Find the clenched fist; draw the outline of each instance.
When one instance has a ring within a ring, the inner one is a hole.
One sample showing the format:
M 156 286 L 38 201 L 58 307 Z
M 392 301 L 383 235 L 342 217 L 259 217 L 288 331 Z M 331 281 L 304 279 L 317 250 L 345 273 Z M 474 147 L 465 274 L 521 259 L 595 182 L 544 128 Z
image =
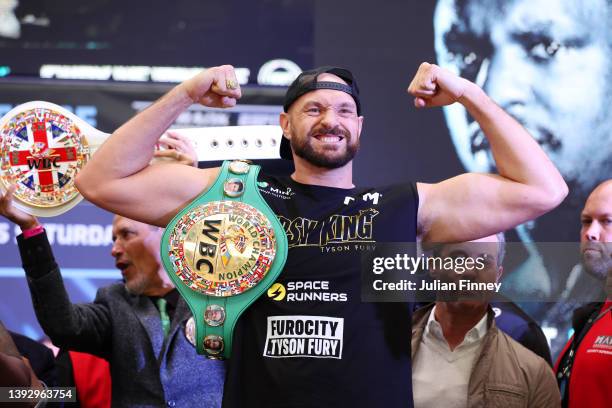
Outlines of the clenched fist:
M 226 108 L 235 106 L 237 101 L 241 96 L 241 91 L 233 66 L 229 65 L 209 68 L 201 72 L 195 76 L 185 81 L 180 85 L 193 101 L 202 105 L 212 107 Z
M 467 80 L 456 75 L 451 72 L 436 65 L 424 62 L 419 67 L 407 90 L 412 95 L 415 97 L 414 103 L 417 108 L 443 106 L 451 104 L 458 101 L 463 95 L 468 87 L 474 84 Z

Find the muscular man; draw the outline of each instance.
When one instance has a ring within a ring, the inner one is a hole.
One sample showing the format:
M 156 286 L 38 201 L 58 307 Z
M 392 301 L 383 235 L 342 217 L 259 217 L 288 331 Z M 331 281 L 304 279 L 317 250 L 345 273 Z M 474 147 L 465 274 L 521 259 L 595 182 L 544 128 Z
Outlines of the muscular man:
M 358 149 L 363 121 L 358 88 L 354 76 L 346 69 L 323 67 L 302 73 L 288 89 L 280 122 L 284 135 L 282 153 L 294 159 L 295 171 L 289 178 L 260 177 L 260 191 L 283 224 L 289 239 L 289 256 L 277 282 L 285 289 L 260 297 L 238 321 L 224 396 L 224 406 L 407 406 L 411 402 L 408 310 L 360 302 L 360 253 L 378 242 L 415 241 L 418 234 L 425 242 L 464 241 L 495 233 L 538 216 L 559 204 L 568 189 L 554 166 L 526 131 L 491 101 L 477 85 L 424 62 L 409 87 L 417 108 L 462 103 L 484 128 L 497 157 L 499 174 L 466 174 L 435 184 L 414 183 L 378 188 L 354 187 L 351 162 Z M 146 153 L 178 115 L 194 102 L 217 107 L 232 107 L 241 94 L 231 65 L 209 69 L 175 87 L 159 101 L 116 130 L 77 178 L 78 189 L 92 202 L 123 215 L 161 226 L 215 181 L 218 169 L 201 170 L 171 164 L 149 167 L 150 154 Z

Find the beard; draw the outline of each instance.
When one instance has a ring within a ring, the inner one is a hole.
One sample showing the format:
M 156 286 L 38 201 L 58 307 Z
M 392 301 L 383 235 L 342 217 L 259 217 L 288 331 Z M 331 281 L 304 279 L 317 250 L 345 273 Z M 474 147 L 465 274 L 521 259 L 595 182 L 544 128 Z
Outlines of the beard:
M 291 148 L 297 156 L 305 160 L 315 166 L 328 169 L 334 169 L 342 167 L 351 161 L 355 156 L 360 146 L 358 137 L 353 142 L 353 138 L 348 131 L 338 126 L 331 128 L 319 127 L 310 131 L 307 136 L 300 140 L 294 137 L 290 139 Z M 313 136 L 321 134 L 340 136 L 346 141 L 346 147 L 344 153 L 340 155 L 322 153 L 315 150 L 312 144 Z
M 138 274 L 134 278 L 130 279 L 124 279 L 124 285 L 126 289 L 130 294 L 135 295 L 140 295 L 144 293 L 148 286 L 148 282 L 145 276 Z
M 587 273 L 601 281 L 606 282 L 606 279 L 612 279 L 612 243 L 587 243 L 580 245 L 584 248 L 590 248 L 600 251 L 598 255 L 585 255 L 583 252 L 581 261 L 584 268 Z

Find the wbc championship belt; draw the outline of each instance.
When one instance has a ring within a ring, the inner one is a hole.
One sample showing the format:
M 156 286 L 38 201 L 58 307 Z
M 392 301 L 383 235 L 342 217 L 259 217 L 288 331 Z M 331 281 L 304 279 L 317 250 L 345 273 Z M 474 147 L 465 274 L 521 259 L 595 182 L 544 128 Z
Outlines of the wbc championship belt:
M 33 215 L 46 217 L 55 216 L 67 211 L 83 200 L 75 185 L 74 179 L 98 148 L 110 135 L 100 131 L 66 109 L 56 104 L 34 100 L 15 107 L 0 119 L 0 192 L 4 193 L 11 186 L 15 186 L 14 205 L 21 210 Z M 217 161 L 231 159 L 270 159 L 279 157 L 278 150 L 281 134 L 278 126 L 229 126 L 185 129 L 173 129 L 176 133 L 191 139 L 199 161 Z
M 196 346 L 197 352 L 211 358 L 222 359 L 231 357 L 233 330 L 240 315 L 276 280 L 284 265 L 287 254 L 287 238 L 281 223 L 262 197 L 257 186 L 257 176 L 260 166 L 252 165 L 247 161 L 237 160 L 223 163 L 218 177 L 212 186 L 176 215 L 167 226 L 162 239 L 161 252 L 164 267 L 192 311 L 195 323 L 195 334 L 191 340 Z

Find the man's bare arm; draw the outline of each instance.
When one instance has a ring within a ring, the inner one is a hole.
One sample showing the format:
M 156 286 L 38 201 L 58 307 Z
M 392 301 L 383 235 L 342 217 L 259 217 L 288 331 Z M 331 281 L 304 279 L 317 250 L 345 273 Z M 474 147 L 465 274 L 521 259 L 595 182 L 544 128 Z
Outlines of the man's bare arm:
M 238 84 L 232 66 L 222 66 L 208 69 L 175 87 L 152 105 L 116 130 L 100 148 L 76 178 L 78 190 L 91 202 L 114 213 L 154 225 L 165 226 L 176 212 L 209 186 L 214 180 L 218 170 L 200 170 L 193 167 L 175 163 L 149 164 L 154 154 L 154 147 L 160 137 L 183 111 L 194 103 L 215 107 L 233 107 L 241 94 L 240 88 L 229 89 L 227 84 Z
M 424 63 L 420 67 L 408 90 L 415 98 L 415 104 L 418 108 L 440 106 L 455 103 L 462 103 L 478 123 L 489 141 L 499 174 L 465 174 L 434 184 L 419 183 L 419 224 L 422 240 L 430 242 L 462 242 L 486 236 L 508 229 L 539 216 L 557 206 L 567 195 L 568 189 L 561 175 L 539 145 L 520 124 L 498 106 L 476 85 L 434 65 Z
M 37 389 L 42 389 L 43 387 L 40 381 L 37 377 L 28 360 L 20 354 L 10 334 L 6 329 L 0 320 L 0 387 L 31 387 Z M 37 404 L 33 403 L 27 406 L 34 406 Z
M 2 321 L 0 321 L 0 351 L 10 356 L 21 358 L 21 355 L 16 346 L 10 334 L 4 325 Z

